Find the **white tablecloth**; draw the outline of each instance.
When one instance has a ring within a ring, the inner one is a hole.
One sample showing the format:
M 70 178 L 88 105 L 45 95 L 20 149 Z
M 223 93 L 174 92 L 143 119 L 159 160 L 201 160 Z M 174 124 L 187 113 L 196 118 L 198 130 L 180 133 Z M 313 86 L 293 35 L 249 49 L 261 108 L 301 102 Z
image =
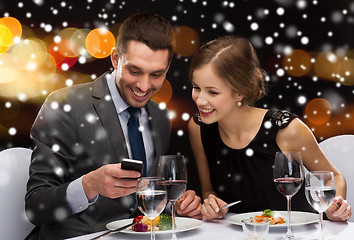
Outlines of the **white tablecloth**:
M 242 226 L 234 225 L 228 222 L 227 218 L 233 215 L 229 213 L 224 219 L 215 221 L 207 221 L 203 220 L 203 224 L 198 228 L 190 231 L 177 233 L 177 238 L 183 240 L 193 240 L 197 239 L 206 240 L 240 240 L 244 239 L 243 237 Z M 330 239 L 337 240 L 349 240 L 354 239 L 354 222 L 347 222 L 343 223 L 327 221 L 325 220 L 323 225 L 325 236 Z M 312 239 L 318 235 L 318 222 L 317 223 L 311 224 L 300 226 L 295 226 L 291 228 L 294 235 L 300 236 L 304 239 Z M 118 233 L 100 238 L 103 240 L 113 240 L 150 239 L 150 235 L 141 235 L 133 234 Z M 286 233 L 286 227 L 282 228 L 271 228 L 269 234 L 268 239 L 271 240 L 276 239 Z M 87 240 L 105 232 L 106 231 L 82 236 L 74 238 L 70 240 Z M 172 235 L 168 234 L 157 234 L 155 239 L 170 239 Z

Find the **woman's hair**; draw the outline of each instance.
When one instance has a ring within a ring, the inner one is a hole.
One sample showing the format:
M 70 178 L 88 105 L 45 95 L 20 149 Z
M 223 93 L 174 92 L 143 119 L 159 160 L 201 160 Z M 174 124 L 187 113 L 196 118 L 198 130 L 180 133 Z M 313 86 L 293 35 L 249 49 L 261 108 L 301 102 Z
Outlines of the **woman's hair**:
M 169 21 L 162 17 L 156 14 L 144 13 L 139 13 L 133 15 L 125 20 L 120 26 L 117 39 L 117 43 L 116 47 L 118 51 L 118 55 L 121 56 L 122 53 L 126 53 L 127 45 L 129 41 L 134 40 L 145 44 L 153 50 L 162 50 L 167 49 L 169 52 L 169 60 L 171 60 L 173 55 L 174 35 L 173 28 Z
M 243 95 L 242 103 L 246 105 L 253 105 L 255 101 L 264 96 L 266 91 L 264 80 L 264 73 L 260 66 L 259 60 L 251 43 L 245 38 L 233 36 L 223 36 L 207 43 L 200 48 L 193 57 L 190 67 L 189 77 L 192 81 L 194 71 L 208 64 L 212 67 L 217 75 L 222 79 L 235 91 Z

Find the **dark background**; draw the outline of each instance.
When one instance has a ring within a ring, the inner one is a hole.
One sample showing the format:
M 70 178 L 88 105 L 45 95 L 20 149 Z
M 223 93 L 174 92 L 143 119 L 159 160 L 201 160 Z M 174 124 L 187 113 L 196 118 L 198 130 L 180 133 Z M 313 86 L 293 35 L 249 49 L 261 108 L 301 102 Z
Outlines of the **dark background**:
M 82 0 L 64 1 L 44 0 L 8 1 L 0 1 L 0 17 L 11 16 L 19 20 L 23 27 L 22 39 L 34 37 L 41 39 L 52 39 L 60 30 L 64 29 L 63 22 L 67 22 L 67 27 L 84 28 L 92 29 L 104 26 L 116 35 L 119 24 L 127 17 L 137 12 L 150 12 L 157 13 L 170 20 L 174 27 L 187 26 L 195 31 L 201 44 L 222 35 L 233 34 L 248 38 L 254 45 L 261 62 L 262 67 L 267 73 L 268 95 L 256 104 L 261 107 L 276 107 L 288 110 L 298 115 L 312 130 L 318 141 L 340 134 L 353 134 L 354 130 L 353 83 L 354 68 L 353 59 L 354 29 L 354 1 L 312 0 L 271 0 L 267 1 L 255 0 L 209 1 L 195 0 Z M 182 114 L 187 113 L 190 117 L 196 111 L 191 96 L 191 87 L 188 81 L 188 68 L 191 56 L 182 56 L 176 53 L 167 76 L 173 90 L 172 98 L 167 104 L 167 109 L 175 111 L 176 117 L 172 120 L 173 126 L 171 145 L 171 153 L 181 152 L 188 159 L 189 177 L 189 187 L 198 189 L 198 178 L 189 144 L 186 120 L 182 119 Z M 2 75 L 0 66 L 0 150 L 17 146 L 32 147 L 29 137 L 30 128 L 40 107 L 48 93 L 24 100 L 4 94 L 6 90 L 1 82 Z M 344 77 L 340 66 L 324 65 L 324 69 L 333 69 L 334 77 L 327 77 L 313 71 L 301 76 L 294 76 L 285 71 L 285 75 L 278 72 L 285 68 L 283 61 L 286 57 L 283 50 L 290 49 L 302 49 L 315 58 L 320 53 L 330 53 L 335 55 L 338 62 L 347 59 L 346 72 L 353 71 Z M 67 71 L 55 70 L 62 76 L 73 79 L 74 84 L 90 81 L 93 74 L 97 76 L 112 69 L 109 57 L 102 59 L 94 59 L 83 64 L 77 63 Z M 325 121 L 310 121 L 311 114 L 306 110 L 311 100 L 316 99 L 325 100 L 330 106 L 324 109 L 322 104 L 312 106 L 312 110 L 324 111 L 330 109 L 330 117 Z M 66 86 L 64 82 L 56 82 L 55 89 Z M 48 32 L 43 28 L 43 24 L 49 24 L 53 29 Z M 258 23 L 258 30 L 251 29 L 251 23 Z M 273 42 L 268 45 L 265 41 L 267 37 L 272 37 Z M 303 37 L 308 37 L 308 43 L 302 43 Z M 16 134 L 10 134 L 9 129 L 16 129 Z M 11 103 L 11 107 L 6 107 L 6 103 Z M 305 99 L 302 103 L 299 99 Z

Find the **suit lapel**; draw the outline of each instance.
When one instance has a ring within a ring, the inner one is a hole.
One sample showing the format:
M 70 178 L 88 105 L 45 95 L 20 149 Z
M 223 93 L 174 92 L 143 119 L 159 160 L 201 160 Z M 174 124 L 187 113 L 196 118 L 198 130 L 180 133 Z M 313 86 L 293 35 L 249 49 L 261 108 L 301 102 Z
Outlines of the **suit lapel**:
M 92 91 L 93 93 L 93 101 L 94 107 L 101 122 L 108 135 L 116 156 L 117 162 L 121 162 L 122 158 L 128 158 L 128 153 L 124 136 L 116 110 L 109 91 L 106 78 L 106 73 L 98 78 L 94 83 Z
M 159 116 L 157 111 L 160 111 L 155 107 L 154 107 L 152 102 L 150 100 L 146 106 L 146 107 L 149 114 L 149 120 L 151 128 L 154 145 L 155 153 L 155 157 L 154 161 L 151 166 L 150 170 L 148 172 L 148 176 L 155 176 L 158 163 L 159 156 L 162 155 L 162 148 L 161 150 L 162 143 L 162 139 L 158 136 L 162 136 L 161 131 L 161 129 L 158 124 L 160 121 L 158 118 Z

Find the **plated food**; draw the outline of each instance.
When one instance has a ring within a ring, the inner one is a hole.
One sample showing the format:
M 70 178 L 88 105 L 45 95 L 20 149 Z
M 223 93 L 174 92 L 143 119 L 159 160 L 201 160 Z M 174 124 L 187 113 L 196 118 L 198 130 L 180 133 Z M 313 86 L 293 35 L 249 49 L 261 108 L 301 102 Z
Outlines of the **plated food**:
M 201 226 L 203 221 L 199 220 L 185 217 L 176 217 L 176 232 L 183 232 L 193 230 Z M 112 230 L 114 230 L 118 228 L 126 225 L 130 223 L 134 220 L 133 218 L 129 218 L 129 219 L 116 220 L 116 221 L 111 222 L 106 225 L 107 229 Z M 128 228 L 121 231 L 119 232 L 121 233 L 137 235 L 144 235 L 148 234 L 149 236 L 150 232 L 149 231 L 145 232 L 137 232 L 131 229 L 132 228 Z M 163 230 L 159 227 L 159 231 L 154 232 L 159 235 L 162 234 L 171 234 L 173 230 Z
M 271 211 L 270 209 L 265 209 L 261 215 L 256 215 L 253 217 L 250 218 L 253 219 L 257 222 L 263 222 L 265 218 L 266 219 L 270 221 L 270 225 L 273 225 L 284 224 L 285 222 L 284 218 L 280 216 L 277 212 Z
M 317 214 L 309 212 L 296 211 L 292 211 L 291 214 L 291 226 L 299 226 L 318 222 L 319 219 Z M 254 218 L 252 217 L 263 215 L 263 212 L 259 211 L 260 212 L 251 212 L 245 213 L 235 214 L 228 218 L 228 221 L 232 224 L 238 225 L 242 225 L 242 224 L 241 220 L 245 219 Z M 286 220 L 288 215 L 287 216 L 287 211 L 273 211 L 275 210 L 271 211 L 275 213 L 279 216 Z M 270 225 L 270 228 L 282 228 L 287 226 L 286 222 L 282 224 L 280 224 Z
M 151 230 L 152 224 L 151 220 L 147 217 L 143 215 L 139 215 L 133 219 L 134 220 L 132 221 L 137 223 L 130 229 L 137 232 L 147 232 Z M 155 227 L 155 231 L 163 230 L 168 230 L 172 229 L 172 217 L 164 213 L 155 218 L 154 223 Z

